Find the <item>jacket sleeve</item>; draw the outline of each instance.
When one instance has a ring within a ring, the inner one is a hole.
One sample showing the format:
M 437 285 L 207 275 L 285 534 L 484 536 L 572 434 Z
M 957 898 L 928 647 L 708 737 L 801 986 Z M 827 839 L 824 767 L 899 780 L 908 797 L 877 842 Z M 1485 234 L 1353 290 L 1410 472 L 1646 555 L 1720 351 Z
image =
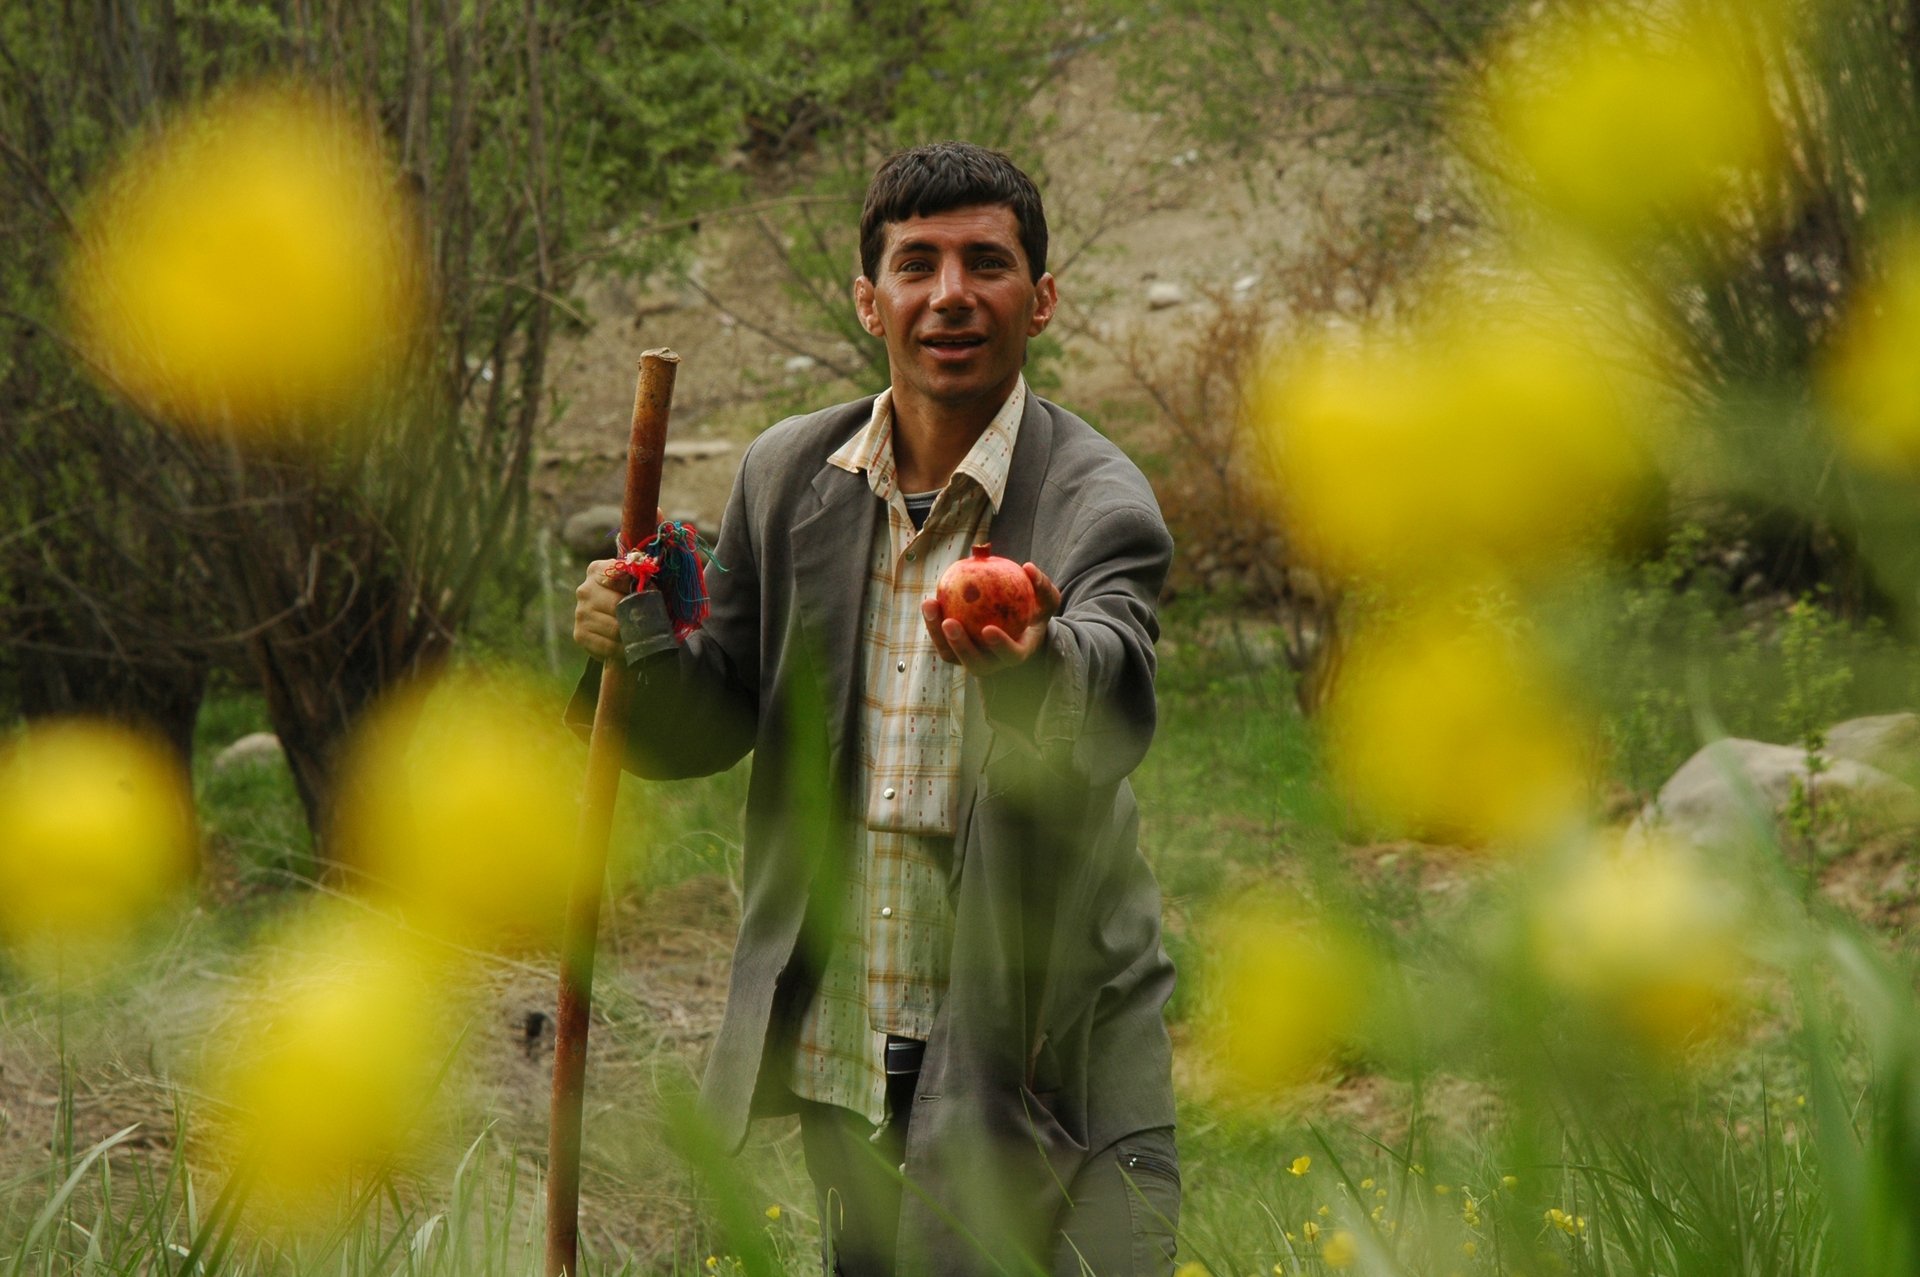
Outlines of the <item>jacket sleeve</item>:
M 727 770 L 754 747 L 758 713 L 760 634 L 760 591 L 757 554 L 748 516 L 748 474 L 752 456 L 751 448 L 734 482 L 713 559 L 705 572 L 711 611 L 705 624 L 676 649 L 658 654 L 623 672 L 635 681 L 627 730 L 626 770 L 650 779 L 685 779 Z M 564 721 L 584 740 L 590 733 L 604 665 L 590 660 L 567 708 Z
M 1090 785 L 1113 784 L 1131 772 L 1145 756 L 1156 724 L 1154 689 L 1158 597 L 1171 563 L 1173 543 L 1156 509 L 1128 503 L 1098 512 L 1081 532 L 1072 537 L 1055 582 L 1062 595 L 1061 609 L 1049 624 L 1046 641 L 1027 662 L 978 680 L 988 724 L 1018 747 L 1033 750 L 1048 769 Z

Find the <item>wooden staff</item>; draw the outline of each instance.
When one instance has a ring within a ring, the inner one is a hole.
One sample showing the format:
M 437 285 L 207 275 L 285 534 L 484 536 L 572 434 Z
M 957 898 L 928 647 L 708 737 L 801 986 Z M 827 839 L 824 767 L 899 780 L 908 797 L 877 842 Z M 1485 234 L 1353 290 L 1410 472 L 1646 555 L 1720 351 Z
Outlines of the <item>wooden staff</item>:
M 627 676 L 623 654 L 604 662 L 591 735 L 576 857 L 562 945 L 551 1112 L 547 1200 L 546 1277 L 577 1277 L 578 1214 L 585 1067 L 599 911 L 613 816 L 625 752 L 631 680 Z M 624 546 L 637 547 L 654 535 L 670 406 L 679 357 L 669 349 L 644 351 L 640 361 L 628 456 L 621 526 Z

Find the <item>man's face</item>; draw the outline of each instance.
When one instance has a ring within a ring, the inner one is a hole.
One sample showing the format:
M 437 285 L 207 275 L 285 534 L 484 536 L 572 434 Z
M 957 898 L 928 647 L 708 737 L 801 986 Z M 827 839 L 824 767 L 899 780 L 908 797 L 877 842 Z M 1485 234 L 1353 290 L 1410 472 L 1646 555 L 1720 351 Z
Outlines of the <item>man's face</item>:
M 936 402 L 961 403 L 986 395 L 1010 381 L 1023 365 L 1027 340 L 1045 330 L 1058 301 L 1050 273 L 1033 282 L 1012 209 L 984 204 L 888 224 L 877 279 L 860 278 L 855 285 L 856 307 L 865 330 L 886 342 L 894 381 Z

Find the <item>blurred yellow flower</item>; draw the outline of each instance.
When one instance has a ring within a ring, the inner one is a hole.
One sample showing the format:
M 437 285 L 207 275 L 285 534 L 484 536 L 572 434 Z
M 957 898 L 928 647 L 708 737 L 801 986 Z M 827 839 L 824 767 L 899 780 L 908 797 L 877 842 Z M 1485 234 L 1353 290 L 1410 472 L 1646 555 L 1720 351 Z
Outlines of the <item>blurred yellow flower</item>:
M 187 885 L 197 858 L 190 795 L 181 769 L 164 749 L 127 729 L 100 722 L 70 720 L 37 724 L 0 752 L 0 935 L 32 963 L 108 957 L 168 896 Z
M 340 408 L 377 387 L 407 355 L 423 294 L 412 233 L 393 170 L 381 152 L 375 131 L 318 96 L 289 86 L 229 92 L 147 137 L 104 181 L 82 211 L 66 285 L 73 323 L 82 347 L 109 383 L 145 410 L 184 425 L 256 432 L 284 425 L 290 416 Z
M 1477 1244 L 1472 1241 L 1467 1241 L 1462 1244 L 1462 1254 L 1471 1258 L 1477 1254 Z
M 1517 639 L 1436 608 L 1391 624 L 1383 624 L 1358 636 L 1338 675 L 1325 713 L 1329 766 L 1335 782 L 1364 816 L 1391 830 L 1438 841 L 1472 844 L 1534 840 L 1557 831 L 1585 802 L 1585 755 L 1573 725 L 1575 715 Z
M 1325 341 L 1271 366 L 1255 398 L 1275 468 L 1280 513 L 1300 554 L 1332 575 L 1426 584 L 1535 575 L 1604 543 L 1608 531 L 1651 471 L 1634 429 L 1649 415 L 1636 386 L 1621 375 L 1635 358 L 1588 308 L 1499 291 L 1470 295 L 1463 284 L 1460 295 L 1435 303 L 1429 316 L 1397 332 L 1370 331 L 1344 346 Z
M 430 1096 L 435 1072 L 446 1050 L 434 998 L 416 955 L 386 928 L 363 924 L 351 927 L 318 925 L 291 940 L 257 993 L 243 1006 L 211 1090 L 236 1115 L 228 1151 L 235 1161 L 253 1161 L 259 1192 L 267 1207 L 299 1214 L 325 1205 L 352 1172 L 381 1164 L 402 1151 Z
M 1558 1208 L 1553 1208 L 1545 1212 L 1545 1220 L 1552 1227 L 1570 1236 L 1584 1233 L 1587 1229 L 1584 1217 L 1572 1215 Z
M 1293 1160 L 1289 1167 L 1290 1173 L 1296 1176 L 1304 1176 L 1309 1172 L 1311 1165 L 1311 1157 L 1304 1155 Z
M 1881 271 L 1854 302 L 1835 348 L 1837 353 L 1823 370 L 1821 385 L 1833 410 L 1838 437 L 1856 462 L 1877 469 L 1911 472 L 1920 468 L 1920 362 L 1914 355 L 1920 348 L 1920 224 L 1910 224 L 1889 238 Z
M 1357 1240 L 1354 1234 L 1346 1230 L 1337 1230 L 1329 1235 L 1322 1248 L 1321 1257 L 1328 1267 L 1338 1269 L 1350 1268 L 1358 1260 L 1359 1250 Z
M 1604 240 L 1631 242 L 1670 222 L 1697 222 L 1721 213 L 1741 183 L 1769 170 L 1782 157 L 1781 141 L 1755 51 L 1747 47 L 1732 6 L 1696 2 L 1660 29 L 1619 19 L 1617 6 L 1606 18 L 1553 19 L 1522 32 L 1488 76 L 1487 111 L 1496 133 L 1524 168 L 1524 183 L 1547 210 Z M 1745 5 L 1748 17 L 1767 5 Z
M 1509 1174 L 1501 1176 L 1501 1184 L 1508 1189 L 1516 1188 L 1520 1182 L 1517 1176 Z
M 1211 1277 L 1209 1270 L 1200 1261 L 1189 1261 L 1180 1265 L 1176 1270 L 1175 1277 Z
M 364 875 L 370 891 L 397 904 L 408 923 L 443 938 L 484 946 L 538 942 L 556 935 L 566 906 L 576 831 L 579 789 L 576 747 L 559 725 L 559 709 L 531 689 L 508 680 L 459 674 L 431 689 L 403 692 L 376 711 L 355 738 L 345 773 L 336 837 L 341 858 Z
M 1322 921 L 1295 913 L 1283 904 L 1268 900 L 1244 903 L 1219 918 L 1210 937 L 1214 959 L 1209 970 L 1211 1012 L 1207 1030 L 1210 1052 L 1226 1082 L 1256 1094 L 1306 1082 L 1353 1033 L 1368 1002 L 1367 962 L 1358 944 Z M 1294 1174 L 1306 1174 L 1302 1158 L 1289 1168 Z
M 767 1218 L 771 1220 L 777 1220 L 781 1217 L 782 1211 L 780 1206 L 776 1204 L 768 1207 L 764 1213 Z
M 1595 842 L 1546 886 L 1533 914 L 1533 949 L 1544 977 L 1632 1034 L 1643 1045 L 1662 1052 L 1674 1052 L 1728 1029 L 1748 964 L 1741 942 L 1742 910 L 1733 891 L 1707 876 L 1691 850 L 1658 840 L 1632 848 L 1604 839 Z
M 1317 1242 L 1321 1232 L 1320 1224 L 1310 1220 L 1304 1223 L 1302 1227 L 1302 1235 L 1309 1244 Z
M 1330 1208 L 1323 1204 L 1317 1208 L 1316 1214 L 1323 1218 L 1330 1216 Z

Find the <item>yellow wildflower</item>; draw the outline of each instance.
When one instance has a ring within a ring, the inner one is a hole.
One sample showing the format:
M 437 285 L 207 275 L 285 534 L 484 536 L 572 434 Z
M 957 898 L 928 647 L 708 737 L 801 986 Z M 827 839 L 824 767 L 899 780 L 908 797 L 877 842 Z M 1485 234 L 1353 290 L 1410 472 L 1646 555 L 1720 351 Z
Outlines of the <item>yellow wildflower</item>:
M 187 884 L 196 862 L 188 785 L 180 766 L 161 747 L 119 726 L 71 720 L 37 724 L 0 749 L 0 936 L 30 962 L 57 965 L 109 956 L 167 899 Z
M 146 138 L 108 177 L 82 211 L 67 279 L 68 302 L 80 342 L 112 387 L 151 413 L 187 426 L 248 432 L 283 426 L 300 414 L 341 409 L 397 372 L 413 343 L 424 292 L 412 224 L 375 128 L 316 94 L 285 87 L 231 91 Z
M 1619 19 L 1617 7 L 1603 18 L 1554 22 L 1516 42 L 1514 55 L 1499 61 L 1489 78 L 1489 108 L 1497 132 L 1530 172 L 1533 192 L 1548 209 L 1602 240 L 1625 244 L 1658 228 L 1664 219 L 1700 220 L 1719 212 L 1739 183 L 1774 166 L 1783 152 L 1757 59 L 1733 24 L 1701 5 L 1669 31 Z
M 1304 1155 L 1293 1160 L 1289 1167 L 1290 1173 L 1296 1176 L 1303 1176 L 1307 1174 L 1311 1165 L 1311 1157 Z
M 1397 832 L 1451 842 L 1522 841 L 1550 834 L 1574 815 L 1584 800 L 1585 748 L 1575 728 L 1574 714 L 1537 657 L 1512 636 L 1470 621 L 1451 609 L 1433 608 L 1360 633 L 1342 666 L 1326 711 L 1329 766 L 1338 785 L 1369 817 Z
M 1317 1242 L 1321 1232 L 1320 1225 L 1312 1220 L 1307 1220 L 1302 1227 L 1302 1235 L 1309 1244 Z
M 1620 350 L 1587 311 L 1533 298 L 1496 296 L 1436 304 L 1430 317 L 1400 331 L 1370 331 L 1349 346 L 1311 345 L 1271 369 L 1257 391 L 1257 412 L 1275 456 L 1280 508 L 1299 553 L 1332 575 L 1424 584 L 1533 577 L 1594 549 L 1650 472 L 1636 424 L 1650 415 L 1617 370 L 1644 360 Z
M 537 943 L 555 937 L 567 903 L 579 789 L 575 755 L 553 708 L 536 689 L 508 680 L 462 675 L 429 692 L 405 691 L 382 705 L 357 734 L 349 756 L 336 832 L 341 855 L 359 870 L 370 891 L 396 905 L 408 924 L 461 943 L 488 947 Z
M 1473 1241 L 1469 1240 L 1462 1244 L 1462 1253 L 1468 1257 L 1474 1257 L 1477 1253 L 1477 1244 Z
M 1337 1230 L 1330 1234 L 1322 1248 L 1321 1257 L 1328 1267 L 1336 1269 L 1344 1269 L 1352 1266 L 1358 1257 L 1358 1244 L 1354 1234 L 1345 1230 Z
M 1576 862 L 1535 909 L 1533 944 L 1544 975 L 1628 1030 L 1645 1045 L 1668 1053 L 1729 1027 L 1747 965 L 1741 946 L 1742 911 L 1729 891 L 1707 877 L 1690 848 L 1657 841 L 1635 849 L 1599 843 Z
M 1448 1195 L 1451 1191 L 1449 1186 L 1444 1184 L 1436 1184 L 1434 1187 L 1434 1192 L 1439 1195 Z
M 1330 1208 L 1323 1204 L 1318 1209 L 1316 1213 L 1321 1217 L 1326 1219 L 1330 1214 Z
M 1212 1055 L 1238 1091 L 1259 1091 L 1296 1085 L 1313 1075 L 1337 1048 L 1352 1038 L 1369 993 L 1364 955 L 1355 943 L 1320 920 L 1296 914 L 1279 901 L 1244 903 L 1223 916 L 1211 931 L 1216 951 L 1209 982 L 1214 1010 L 1206 1029 Z M 1289 1168 L 1296 1176 L 1305 1174 L 1309 1159 L 1302 1157 Z
M 258 1198 L 274 1209 L 301 1215 L 321 1206 L 349 1177 L 398 1155 L 432 1094 L 434 1078 L 447 1050 L 446 1036 L 436 1014 L 437 999 L 417 953 L 389 928 L 360 921 L 338 926 L 324 921 L 293 937 L 273 964 L 268 979 L 234 1017 L 233 1042 L 222 1044 L 210 1090 L 238 1116 L 227 1134 L 229 1157 L 254 1160 Z
M 771 1220 L 777 1220 L 781 1217 L 782 1211 L 780 1206 L 776 1204 L 768 1207 L 764 1213 L 767 1218 Z
M 1211 1277 L 1209 1270 L 1200 1261 L 1189 1261 L 1180 1265 L 1176 1271 L 1175 1277 Z
M 1855 462 L 1878 469 L 1911 472 L 1920 467 L 1920 368 L 1910 356 L 1920 341 L 1920 223 L 1910 224 L 1897 233 L 1887 247 L 1885 265 L 1858 296 L 1841 330 L 1834 357 L 1824 369 L 1820 382 L 1835 416 L 1837 435 Z
M 1502 1176 L 1501 1184 L 1508 1189 L 1516 1188 L 1520 1182 L 1517 1176 L 1509 1174 Z
M 1373 1178 L 1369 1177 L 1360 1181 L 1359 1187 L 1363 1189 L 1370 1189 L 1374 1186 L 1374 1182 Z

